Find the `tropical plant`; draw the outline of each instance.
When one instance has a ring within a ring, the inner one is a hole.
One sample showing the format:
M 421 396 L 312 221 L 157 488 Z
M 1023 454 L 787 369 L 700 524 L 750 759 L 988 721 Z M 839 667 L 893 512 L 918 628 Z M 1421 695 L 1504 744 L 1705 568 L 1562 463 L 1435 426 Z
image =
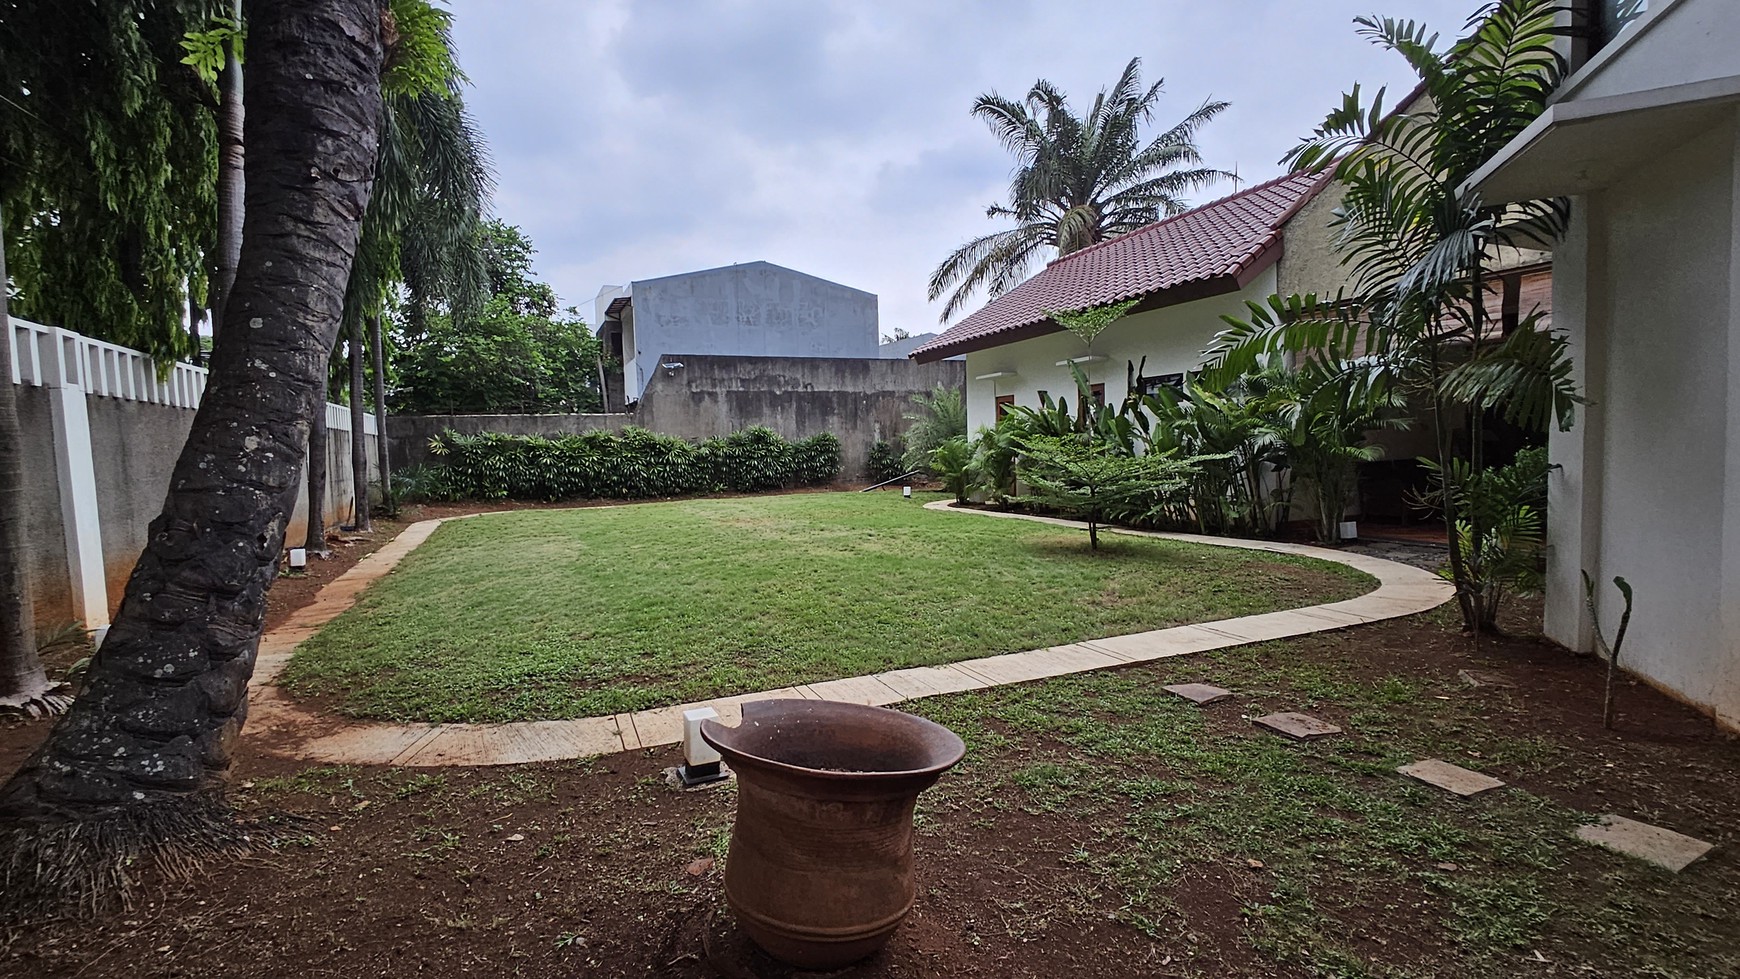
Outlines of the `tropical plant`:
M 146 351 L 165 365 L 192 348 L 183 324 L 190 298 L 206 291 L 205 252 L 214 227 L 216 137 L 209 89 L 182 60 L 181 39 L 229 6 L 219 0 L 173 0 L 149 4 L 120 0 L 91 0 L 72 6 L 55 3 L 9 3 L 0 8 L 0 206 L 9 220 L 0 230 L 8 256 L 12 313 Z
M 893 480 L 903 475 L 907 471 L 902 467 L 901 455 L 893 445 L 883 440 L 877 440 L 871 446 L 867 455 L 867 477 L 872 484 L 879 484 Z
M 1156 506 L 1163 497 L 1178 490 L 1188 481 L 1192 464 L 1157 452 L 1139 456 L 1123 455 L 1116 448 L 1092 438 L 1037 436 L 1023 439 L 1019 463 L 1021 480 L 1031 489 L 1030 502 L 1060 511 L 1087 522 L 1091 549 L 1098 549 L 1100 527 L 1117 514 L 1140 514 Z
M 1421 80 L 1419 99 L 1391 111 L 1381 91 L 1367 103 L 1356 86 L 1316 132 L 1286 157 L 1298 170 L 1330 170 L 1345 192 L 1333 223 L 1352 287 L 1334 302 L 1295 296 L 1252 305 L 1249 319 L 1233 318 L 1209 349 L 1211 371 L 1222 378 L 1248 372 L 1265 354 L 1299 354 L 1353 376 L 1355 384 L 1392 387 L 1430 410 L 1441 495 L 1453 507 L 1478 497 L 1447 482 L 1484 473 L 1482 426 L 1488 411 L 1531 423 L 1553 418 L 1565 427 L 1579 398 L 1560 340 L 1539 330 L 1534 322 L 1499 341 L 1487 321 L 1488 266 L 1501 247 L 1547 247 L 1563 229 L 1568 205 L 1560 199 L 1493 205 L 1462 189 L 1476 170 L 1536 119 L 1566 68 L 1554 41 L 1566 31 L 1555 22 L 1562 6 L 1552 0 L 1500 0 L 1484 5 L 1468 22 L 1465 35 L 1443 50 L 1423 25 L 1383 17 L 1357 19 L 1361 35 L 1402 55 Z M 1486 524 L 1482 514 L 1452 510 L 1446 522 L 1453 582 L 1465 627 L 1476 630 L 1491 624 L 1498 611 L 1484 600 L 1485 578 L 1465 566 L 1464 555 L 1487 553 L 1486 537 L 1511 531 Z M 1463 423 L 1469 429 L 1460 449 L 1454 430 Z
M 1392 389 L 1359 384 L 1344 367 L 1308 360 L 1294 371 L 1274 364 L 1244 382 L 1259 396 L 1265 417 L 1264 426 L 1272 444 L 1279 450 L 1278 471 L 1290 476 L 1292 486 L 1304 486 L 1317 514 L 1317 539 L 1331 543 L 1340 539 L 1339 527 L 1357 487 L 1357 464 L 1382 458 L 1382 447 L 1367 442 L 1368 433 L 1379 428 L 1404 428 L 1410 423 L 1402 397 Z M 1277 511 L 1283 518 L 1291 506 L 1283 505 Z
M 1422 460 L 1443 490 L 1429 495 L 1427 503 L 1441 505 L 1454 518 L 1454 559 L 1461 567 L 1458 589 L 1467 591 L 1482 629 L 1493 629 L 1504 598 L 1511 593 L 1538 593 L 1543 583 L 1548 462 L 1545 447 L 1522 450 L 1510 464 L 1475 471 L 1469 459 L 1452 458 L 1449 472 L 1441 472 L 1432 460 Z
M 930 470 L 942 484 L 944 489 L 954 495 L 956 503 L 965 503 L 975 479 L 973 445 L 963 436 L 955 436 L 941 442 L 933 451 L 929 466 Z
M 35 642 L 34 610 L 28 572 L 28 526 L 24 482 L 24 453 L 16 401 L 16 387 L 8 377 L 0 377 L 0 706 L 23 708 L 42 701 L 51 688 Z M 9 320 L 4 238 L 0 235 L 0 364 L 11 364 L 16 335 Z M 4 205 L 0 203 L 0 226 L 3 226 Z
M 1185 195 L 1229 175 L 1203 166 L 1195 138 L 1201 127 L 1229 106 L 1227 102 L 1207 101 L 1166 131 L 1143 143 L 1142 130 L 1155 113 L 1163 82 L 1142 88 L 1139 59 L 1131 59 L 1112 88 L 1101 91 L 1085 114 L 1077 115 L 1062 92 L 1047 80 L 1037 80 L 1021 102 L 992 93 L 980 95 L 971 110 L 1017 159 L 1006 203 L 989 206 L 987 218 L 1014 221 L 1015 226 L 973 239 L 948 256 L 930 276 L 928 298 L 935 300 L 953 288 L 940 315 L 945 323 L 979 290 L 994 298 L 1021 282 L 1037 260 L 1064 255 L 1186 209 Z
M 247 840 L 218 795 L 241 730 L 266 603 L 295 501 L 309 417 L 318 404 L 326 356 L 338 336 L 346 281 L 369 192 L 378 135 L 383 48 L 381 11 L 375 0 L 281 0 L 256 6 L 250 29 L 248 228 L 223 340 L 215 352 L 208 386 L 168 485 L 169 491 L 84 687 L 68 712 L 0 792 L 0 865 L 9 868 L 1 902 L 14 913 L 58 905 L 68 897 L 97 901 L 136 877 L 136 866 L 153 863 L 170 875 L 185 875 L 200 856 Z
M 1016 492 L 1016 475 L 1019 452 L 1018 439 L 1027 432 L 1018 420 L 1005 415 L 995 427 L 981 428 L 974 447 L 973 470 L 976 485 L 992 503 L 1006 503 Z
M 903 437 L 906 447 L 903 461 L 907 471 L 929 471 L 934 450 L 946 440 L 967 434 L 967 414 L 962 389 L 940 384 L 928 395 L 913 395 L 912 403 L 916 410 L 903 416 L 910 424 Z

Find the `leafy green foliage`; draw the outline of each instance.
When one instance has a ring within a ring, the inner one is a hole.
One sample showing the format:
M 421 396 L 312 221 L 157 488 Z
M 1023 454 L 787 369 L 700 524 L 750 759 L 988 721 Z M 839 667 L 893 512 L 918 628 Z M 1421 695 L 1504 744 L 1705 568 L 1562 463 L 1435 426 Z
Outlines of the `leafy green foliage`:
M 219 73 L 225 65 L 231 43 L 235 44 L 239 62 L 245 49 L 245 27 L 230 16 L 217 16 L 212 19 L 208 29 L 189 31 L 179 43 L 186 52 L 180 62 L 191 67 L 200 79 L 209 84 L 215 84 Z
M 935 449 L 948 439 L 965 436 L 967 432 L 967 416 L 963 390 L 939 384 L 930 395 L 916 395 L 911 399 L 916 410 L 904 416 L 910 424 L 904 436 L 905 445 L 904 464 L 907 471 L 929 471 Z
M 1123 317 L 1140 302 L 1138 298 L 1105 304 L 1071 312 L 1052 312 L 1050 318 L 1087 344 L 1091 344 L 1094 338 L 1115 322 Z
M 829 482 L 840 472 L 839 440 L 826 432 L 792 444 L 765 427 L 754 427 L 697 443 L 632 427 L 619 433 L 596 431 L 554 438 L 487 433 L 469 436 L 447 431 L 430 446 L 446 463 L 442 490 L 447 498 L 558 500 L 604 498 L 628 499 L 716 492 L 756 492 Z
M 1019 469 L 1022 480 L 1030 487 L 1035 501 L 1087 521 L 1091 548 L 1099 549 L 1099 527 L 1114 513 L 1152 509 L 1167 495 L 1186 484 L 1192 466 L 1162 453 L 1133 456 L 1120 453 L 1106 443 L 1074 437 L 1037 437 L 1024 439 Z
M 1210 373 L 1220 377 L 1245 372 L 1268 354 L 1300 354 L 1368 389 L 1390 386 L 1431 409 L 1440 497 L 1450 509 L 1451 578 L 1466 627 L 1476 630 L 1496 623 L 1502 580 L 1521 569 L 1499 571 L 1541 515 L 1503 508 L 1487 512 L 1465 488 L 1482 486 L 1485 416 L 1492 411 L 1516 424 L 1543 428 L 1551 420 L 1568 427 L 1578 395 L 1563 340 L 1539 330 L 1535 319 L 1502 340 L 1486 321 L 1491 262 L 1503 248 L 1546 249 L 1564 229 L 1570 206 L 1563 198 L 1491 204 L 1462 189 L 1474 173 L 1537 118 L 1567 68 L 1556 41 L 1570 29 L 1558 22 L 1564 6 L 1556 0 L 1493 0 L 1470 17 L 1463 36 L 1441 51 L 1437 36 L 1415 21 L 1359 17 L 1359 34 L 1402 56 L 1420 79 L 1420 98 L 1411 105 L 1386 108 L 1382 90 L 1367 104 L 1356 85 L 1319 128 L 1286 158 L 1297 170 L 1331 171 L 1344 190 L 1332 227 L 1353 285 L 1332 304 L 1301 296 L 1253 306 L 1250 320 L 1232 319 L 1208 350 Z
M 1013 220 L 1016 226 L 971 240 L 946 258 L 931 275 L 928 290 L 933 301 L 953 287 L 940 316 L 946 322 L 980 289 L 994 298 L 1023 280 L 1036 260 L 1051 255 L 1063 255 L 1187 209 L 1182 196 L 1228 175 L 1202 166 L 1195 140 L 1197 131 L 1229 104 L 1207 100 L 1178 123 L 1144 143 L 1141 129 L 1153 117 L 1162 83 L 1142 88 L 1139 59 L 1131 59 L 1112 88 L 1099 93 L 1086 113 L 1077 115 L 1064 94 L 1048 81 L 1038 79 L 1020 103 L 990 92 L 979 97 L 971 110 L 1018 160 L 1006 203 L 987 207 L 987 218 Z
M 217 136 L 209 86 L 182 61 L 187 32 L 203 30 L 229 5 L 205 0 L 182 0 L 145 5 L 117 0 L 95 0 L 79 4 L 13 3 L 0 10 L 0 202 L 9 275 L 17 292 L 10 299 L 11 314 L 65 327 L 98 338 L 135 347 L 166 363 L 192 349 L 183 324 L 190 286 L 197 301 L 204 296 L 206 254 L 215 236 Z
M 1456 514 L 1456 540 L 1463 568 L 1463 586 L 1476 590 L 1487 608 L 1498 609 L 1507 593 L 1537 593 L 1543 584 L 1548 462 L 1547 449 L 1543 447 L 1521 451 L 1509 465 L 1477 470 L 1465 459 L 1453 459 L 1448 469 L 1440 469 L 1429 460 L 1424 460 L 1444 488 L 1431 502 L 1446 503 L 1449 512 Z
M 403 316 L 393 318 L 393 363 L 394 381 L 389 402 L 395 411 L 413 414 L 466 413 L 561 413 L 594 412 L 601 409 L 597 372 L 601 346 L 584 321 L 572 314 L 553 317 L 531 312 L 517 312 L 514 297 L 496 296 L 488 300 L 476 316 L 459 318 L 445 312 L 427 316 L 423 334 L 413 337 Z
M 964 503 L 975 480 L 973 447 L 964 436 L 956 436 L 945 440 L 933 450 L 930 462 L 930 471 L 939 479 L 945 490 L 953 495 L 957 503 Z
M 872 444 L 867 456 L 867 476 L 871 483 L 882 483 L 896 478 L 908 471 L 903 467 L 900 454 L 893 445 L 883 440 L 878 440 Z

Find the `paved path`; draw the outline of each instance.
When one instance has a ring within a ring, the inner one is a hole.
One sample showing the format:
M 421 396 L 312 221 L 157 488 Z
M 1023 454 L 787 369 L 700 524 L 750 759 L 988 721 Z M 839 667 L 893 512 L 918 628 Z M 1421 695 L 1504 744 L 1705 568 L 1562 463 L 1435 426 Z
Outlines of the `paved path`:
M 391 571 L 403 557 L 428 538 L 443 521 L 434 519 L 411 524 L 394 539 L 323 588 L 312 601 L 261 640 L 248 726 L 253 742 L 267 752 L 319 763 L 423 767 L 513 764 L 574 758 L 679 743 L 684 710 L 712 706 L 727 723 L 738 723 L 745 701 L 796 697 L 884 706 L 911 699 L 1151 661 L 1174 656 L 1349 627 L 1430 610 L 1452 598 L 1451 585 L 1425 570 L 1366 555 L 1296 544 L 1125 530 L 1107 532 L 1242 549 L 1302 555 L 1353 567 L 1377 578 L 1376 590 L 1350 600 L 962 661 L 942 666 L 910 668 L 617 715 L 566 720 L 488 724 L 392 724 L 354 721 L 332 714 L 317 713 L 289 699 L 277 682 L 295 647 L 353 604 L 368 584 Z M 1086 525 L 1067 520 L 952 507 L 939 501 L 925 507 L 959 515 L 1037 521 L 1077 529 Z

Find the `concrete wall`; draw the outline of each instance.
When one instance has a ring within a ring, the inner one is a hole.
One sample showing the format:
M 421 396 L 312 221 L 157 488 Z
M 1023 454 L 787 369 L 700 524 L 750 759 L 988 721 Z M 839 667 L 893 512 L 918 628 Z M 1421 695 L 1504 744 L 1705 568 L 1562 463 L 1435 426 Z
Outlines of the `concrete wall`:
M 1239 292 L 1134 314 L 1116 322 L 1093 340 L 1091 347 L 1072 334 L 1061 332 L 968 353 L 965 366 L 969 433 L 995 424 L 995 398 L 1012 394 L 1017 405 L 1038 406 L 1040 390 L 1054 398 L 1067 397 L 1073 406 L 1076 400 L 1076 386 L 1069 368 L 1057 362 L 1085 356 L 1102 356 L 1106 359 L 1080 364 L 1090 382 L 1104 383 L 1107 403 L 1120 403 L 1127 393 L 1128 364 L 1145 362 L 1144 372 L 1149 376 L 1192 370 L 1201 365 L 1203 349 L 1224 325 L 1220 315 L 1243 313 L 1245 300 L 1263 300 L 1276 290 L 1276 272 L 1270 268 Z M 984 376 L 1014 371 L 1014 376 L 989 378 Z
M 634 282 L 632 286 L 632 319 L 625 319 L 624 375 L 627 398 L 636 400 L 654 375 L 661 357 L 674 351 L 713 355 L 784 357 L 874 358 L 877 354 L 878 306 L 876 295 L 765 262 L 751 263 Z
M 416 415 L 388 416 L 388 440 L 391 464 L 395 467 L 427 464 L 437 461 L 428 451 L 429 440 L 447 430 L 470 435 L 488 432 L 517 435 L 534 435 L 554 437 L 596 430 L 616 431 L 635 423 L 635 415 L 624 413 L 606 414 L 558 414 L 536 415 L 514 414 Z
M 466 433 L 493 432 L 555 436 L 597 429 L 619 430 L 629 424 L 688 439 L 703 439 L 758 425 L 794 440 L 829 431 L 842 441 L 842 480 L 851 484 L 865 478 L 869 448 L 876 440 L 892 440 L 905 431 L 913 395 L 929 393 L 939 384 L 959 388 L 964 382 L 964 364 L 956 360 L 929 364 L 871 358 L 732 357 L 682 353 L 663 358 L 683 367 L 657 370 L 631 413 L 604 415 L 511 415 L 395 416 L 388 422 L 394 465 L 431 460 L 425 449 L 428 438 L 447 428 Z
M 1740 114 L 1678 147 L 1663 147 L 1650 163 L 1602 190 L 1574 200 L 1572 227 L 1556 256 L 1553 320 L 1570 335 L 1578 376 L 1590 400 L 1571 432 L 1551 435 L 1550 456 L 1561 468 L 1550 477 L 1547 635 L 1569 647 L 1587 650 L 1593 646 L 1578 573 L 1586 568 L 1601 585 L 1599 609 L 1610 636 L 1621 608 L 1611 577 L 1624 576 L 1636 590 L 1637 605 L 1622 657 L 1629 668 L 1676 695 L 1708 710 L 1725 726 L 1740 729 L 1740 206 Z
M 150 523 L 162 510 L 174 465 L 193 422 L 206 371 L 176 364 L 168 380 L 159 381 L 148 358 L 138 352 L 14 318 L 14 358 L 11 375 L 17 397 L 23 441 L 27 526 L 26 563 L 38 625 L 43 631 L 74 620 L 100 627 L 118 606 L 127 579 L 146 542 Z M 331 435 L 326 514 L 330 525 L 352 518 L 348 408 L 327 406 Z M 305 531 L 305 489 L 287 539 L 299 543 Z M 366 435 L 373 477 L 374 437 Z

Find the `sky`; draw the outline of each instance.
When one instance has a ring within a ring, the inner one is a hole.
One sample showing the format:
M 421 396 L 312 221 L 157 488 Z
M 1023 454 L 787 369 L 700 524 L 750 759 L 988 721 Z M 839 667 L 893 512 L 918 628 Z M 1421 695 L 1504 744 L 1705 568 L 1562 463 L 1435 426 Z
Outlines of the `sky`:
M 1151 132 L 1158 134 L 1210 97 L 1232 103 L 1198 135 L 1206 166 L 1236 172 L 1248 185 L 1281 174 L 1279 158 L 1317 125 L 1353 83 L 1402 95 L 1414 80 L 1401 59 L 1357 35 L 1353 17 L 1364 14 L 1423 20 L 1447 40 L 1458 34 L 1475 0 L 564 0 L 451 0 L 461 64 L 472 82 L 467 101 L 489 143 L 498 176 L 494 213 L 528 232 L 538 250 L 536 272 L 592 322 L 592 299 L 601 286 L 756 260 L 769 261 L 878 294 L 882 332 L 938 330 L 941 303 L 926 299 L 928 275 L 947 254 L 972 237 L 997 229 L 984 208 L 1006 198 L 1013 160 L 969 109 L 981 92 L 1019 98 L 1041 77 L 1055 83 L 1082 109 L 1137 56 L 1146 81 L 1166 81 Z M 1236 189 L 1226 182 L 1199 193 L 1190 203 L 1205 203 Z

